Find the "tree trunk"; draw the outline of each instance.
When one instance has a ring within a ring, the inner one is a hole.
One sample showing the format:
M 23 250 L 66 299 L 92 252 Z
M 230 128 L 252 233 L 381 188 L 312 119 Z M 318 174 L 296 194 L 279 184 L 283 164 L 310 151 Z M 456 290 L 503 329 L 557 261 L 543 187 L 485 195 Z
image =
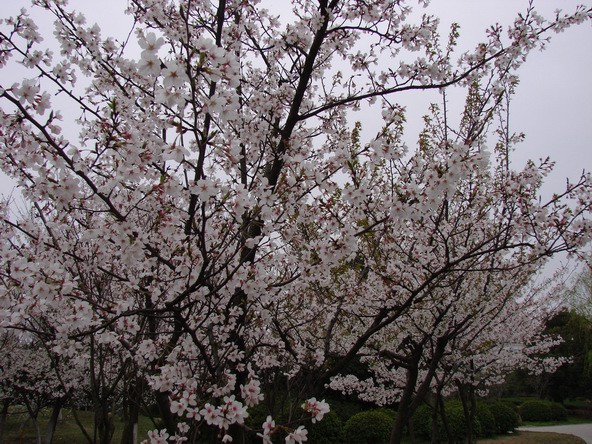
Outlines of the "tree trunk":
M 467 443 L 471 444 L 476 441 L 476 438 L 474 428 L 477 410 L 476 399 L 475 394 L 475 390 L 473 384 L 469 388 L 470 411 L 469 424 L 470 436 L 467 436 Z
M 170 402 L 168 392 L 163 392 L 157 391 L 155 394 L 156 401 L 159 407 L 160 413 L 166 429 L 170 436 L 174 436 L 176 432 L 176 421 L 174 416 L 171 411 L 170 406 Z
M 135 444 L 138 442 L 137 429 L 141 402 L 144 390 L 144 384 L 142 380 L 134 380 L 130 385 L 127 396 L 126 403 L 124 407 L 125 422 L 121 438 L 121 444 Z
M 114 432 L 114 427 L 111 414 L 110 414 L 108 406 L 100 404 L 95 406 L 95 442 L 98 442 L 100 444 L 110 444 L 112 436 Z
M 4 436 L 6 428 L 7 419 L 9 406 L 10 406 L 10 399 L 4 399 L 2 403 L 2 409 L 0 413 L 0 444 L 4 444 Z
M 400 444 L 403 438 L 404 428 L 417 408 L 429 392 L 431 383 L 437 368 L 444 353 L 447 342 L 447 338 L 438 338 L 436 342 L 436 346 L 427 372 L 423 380 L 415 392 L 419 371 L 419 366 L 424 348 L 422 344 L 417 346 L 413 351 L 412 355 L 407 364 L 407 377 L 406 384 L 399 406 L 395 423 L 390 440 L 390 444 Z
M 437 444 L 439 436 L 438 423 L 438 412 L 440 407 L 440 403 L 441 397 L 439 390 L 435 395 L 434 404 L 432 412 L 431 435 L 431 444 Z
M 439 402 L 437 408 L 439 411 L 440 415 L 442 419 L 443 425 L 444 430 L 448 439 L 449 444 L 454 444 L 454 438 L 451 433 L 450 428 L 446 414 L 444 401 L 441 395 L 441 393 L 439 397 Z
M 476 413 L 476 401 L 474 395 L 474 389 L 472 386 L 468 387 L 457 380 L 457 385 L 463 408 L 463 412 L 464 414 L 467 427 L 466 440 L 466 444 L 472 444 L 474 441 L 474 421 Z
M 42 438 L 40 426 L 37 417 L 33 417 L 30 419 L 32 419 L 35 429 L 36 436 L 36 440 L 37 444 L 42 444 Z
M 44 444 L 52 444 L 53 439 L 55 431 L 61 410 L 63 402 L 64 401 L 60 399 L 55 401 L 52 409 L 52 413 L 48 422 L 45 435 Z
M 42 444 L 41 433 L 39 423 L 37 419 L 40 408 L 37 404 L 35 408 L 34 408 L 25 395 L 23 398 L 23 400 L 29 414 L 30 420 L 32 421 L 35 428 L 36 436 L 36 440 L 37 444 Z
M 418 369 L 414 362 L 407 369 L 406 385 L 398 407 L 395 424 L 391 433 L 390 444 L 400 444 L 403 438 L 404 429 L 410 415 L 410 407 L 414 391 L 418 376 Z

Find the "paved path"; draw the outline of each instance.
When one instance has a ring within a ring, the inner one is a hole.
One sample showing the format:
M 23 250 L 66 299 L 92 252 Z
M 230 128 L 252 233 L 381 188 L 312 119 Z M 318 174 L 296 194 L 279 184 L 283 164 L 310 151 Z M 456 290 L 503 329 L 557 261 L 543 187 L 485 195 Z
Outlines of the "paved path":
M 580 437 L 585 440 L 587 444 L 592 444 L 592 424 L 579 424 L 575 425 L 546 426 L 536 427 L 520 427 L 519 430 L 531 431 L 550 432 L 560 433 L 574 435 Z

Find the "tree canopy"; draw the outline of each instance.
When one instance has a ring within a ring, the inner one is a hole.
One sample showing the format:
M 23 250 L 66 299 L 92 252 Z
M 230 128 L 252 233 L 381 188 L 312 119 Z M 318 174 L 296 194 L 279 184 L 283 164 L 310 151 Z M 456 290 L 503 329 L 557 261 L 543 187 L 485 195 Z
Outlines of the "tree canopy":
M 437 17 L 427 15 L 412 23 L 412 2 L 343 0 L 293 1 L 285 17 L 276 17 L 256 1 L 130 0 L 126 9 L 133 23 L 128 39 L 119 41 L 104 35 L 63 0 L 34 0 L 35 7 L 54 17 L 58 52 L 43 47 L 43 35 L 26 10 L 1 24 L 0 65 L 5 70 L 19 63 L 29 70 L 25 78 L 0 86 L 0 166 L 18 185 L 27 205 L 19 214 L 8 201 L 1 206 L 0 333 L 26 344 L 42 342 L 49 360 L 68 359 L 87 383 L 102 443 L 111 440 L 109 406 L 125 404 L 130 425 L 136 421 L 140 404 L 158 404 L 163 425 L 149 434 L 148 442 L 195 442 L 206 435 L 225 443 L 281 439 L 290 444 L 307 441 L 306 421 L 320 421 L 330 407 L 321 397 L 329 387 L 381 405 L 398 404 L 398 414 L 390 442 L 400 442 L 404 424 L 436 381 L 453 382 L 475 370 L 473 381 L 498 380 L 507 369 L 522 365 L 553 344 L 541 338 L 545 320 L 555 308 L 552 291 L 542 296 L 528 284 L 548 258 L 559 252 L 577 252 L 590 241 L 591 178 L 585 172 L 544 201 L 538 192 L 553 164 L 548 159 L 529 163 L 521 170 L 510 169 L 509 156 L 523 137 L 509 132 L 507 118 L 518 71 L 530 51 L 543 47 L 551 34 L 590 20 L 592 9 L 583 6 L 544 20 L 531 5 L 506 28 L 494 25 L 474 51 L 457 54 L 458 25 L 441 40 Z M 396 98 L 403 91 L 442 90 L 443 102 L 432 106 L 416 146 L 409 147 L 404 136 L 408 117 Z M 452 125 L 445 95 L 449 87 L 464 91 L 467 99 L 458 124 Z M 366 135 L 354 112 L 361 110 L 382 125 L 377 134 Z M 371 375 L 365 382 L 346 372 L 355 361 L 367 364 Z M 264 423 L 251 426 L 245 422 L 256 405 L 270 413 Z M 273 401 L 280 385 L 292 402 L 287 412 Z M 52 366 L 56 380 L 63 383 L 61 366 Z M 490 354 L 504 358 L 496 369 Z

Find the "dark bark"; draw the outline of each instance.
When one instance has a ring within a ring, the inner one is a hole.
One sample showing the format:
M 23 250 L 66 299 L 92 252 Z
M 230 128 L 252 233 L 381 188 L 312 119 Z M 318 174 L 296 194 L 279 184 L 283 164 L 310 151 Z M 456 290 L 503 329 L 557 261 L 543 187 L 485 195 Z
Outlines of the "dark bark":
M 408 420 L 412 413 L 410 410 L 412 399 L 418 376 L 418 365 L 419 359 L 415 362 L 407 368 L 406 385 L 398 407 L 396 419 L 391 435 L 390 442 L 392 444 L 399 444 L 402 440 L 404 432 L 404 428 Z
M 0 412 L 0 444 L 4 444 L 4 435 L 6 428 L 7 419 L 8 411 L 10 404 L 10 399 L 4 399 L 2 403 L 2 409 Z
M 431 444 L 437 444 L 439 436 L 438 425 L 438 414 L 440 403 L 440 393 L 436 393 L 434 399 L 434 405 L 432 410 L 431 425 Z
M 94 411 L 94 424 L 93 443 L 110 444 L 113 437 L 115 428 L 113 412 L 118 398 L 117 388 L 119 383 L 126 373 L 126 369 L 125 364 L 119 372 L 113 375 L 109 375 L 107 368 L 107 361 L 111 352 L 105 347 L 96 344 L 94 338 L 90 337 L 90 388 Z
M 54 402 L 52 409 L 52 413 L 47 424 L 45 433 L 44 444 L 52 444 L 57 425 L 64 400 L 60 399 Z
M 143 380 L 135 380 L 130 382 L 125 402 L 124 411 L 124 426 L 120 443 L 123 444 L 136 444 L 138 441 L 138 432 L 137 427 L 139 418 L 140 408 L 144 391 L 144 384 Z
M 475 441 L 474 430 L 474 424 L 476 413 L 476 401 L 473 386 L 467 386 L 458 381 L 457 380 L 457 385 L 467 426 L 466 441 L 467 444 L 471 444 Z
M 111 439 L 114 433 L 114 427 L 112 414 L 110 413 L 109 408 L 107 403 L 101 405 L 95 405 L 95 443 L 97 442 L 100 444 L 111 444 Z
M 93 444 L 94 442 L 93 438 L 91 437 L 79 418 L 75 408 L 72 408 L 71 411 L 75 421 L 80 430 L 89 444 Z
M 406 385 L 398 407 L 396 421 L 390 439 L 390 444 L 401 444 L 403 437 L 405 428 L 414 412 L 424 400 L 429 391 L 431 383 L 437 368 L 444 353 L 448 340 L 447 338 L 437 338 L 433 354 L 427 373 L 417 390 L 415 389 L 417 382 L 419 371 L 419 365 L 424 349 L 422 344 L 418 344 L 412 353 L 412 355 L 405 366 L 407 370 L 407 376 Z
M 32 421 L 35 428 L 36 436 L 36 440 L 37 444 L 42 444 L 40 428 L 39 423 L 37 419 L 39 411 L 39 405 L 33 408 L 32 404 L 28 401 L 26 396 L 24 395 L 23 400 L 29 414 L 29 419 Z
M 170 436 L 174 436 L 176 432 L 176 422 L 175 417 L 171 411 L 170 406 L 170 401 L 169 397 L 168 392 L 163 392 L 157 391 L 155 394 L 156 399 L 159 409 L 161 417 L 163 421 L 165 427 Z

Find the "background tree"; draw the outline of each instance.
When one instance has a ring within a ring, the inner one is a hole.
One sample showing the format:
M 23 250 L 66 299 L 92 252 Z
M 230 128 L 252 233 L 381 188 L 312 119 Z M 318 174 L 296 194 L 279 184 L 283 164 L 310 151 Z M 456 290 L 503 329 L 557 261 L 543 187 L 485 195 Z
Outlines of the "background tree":
M 567 306 L 578 314 L 588 319 L 592 319 L 592 270 L 590 267 L 589 257 L 583 255 L 582 267 L 576 276 L 575 280 L 568 290 L 566 292 L 565 297 Z
M 3 334 L 0 355 L 0 395 L 3 407 L 2 413 L 0 439 L 4 434 L 9 407 L 19 407 L 27 410 L 28 416 L 26 422 L 31 421 L 34 426 L 38 443 L 51 444 L 62 407 L 64 407 L 74 392 L 81 388 L 82 377 L 79 369 L 72 365 L 72 361 L 50 352 L 47 347 L 35 338 L 28 335 L 8 331 Z M 46 429 L 42 431 L 38 419 L 40 412 L 44 409 L 50 409 L 50 415 Z
M 542 383 L 543 387 L 543 395 L 549 397 L 555 401 L 563 403 L 566 399 L 589 398 L 592 394 L 591 356 L 592 326 L 587 318 L 572 310 L 565 309 L 550 319 L 546 326 L 546 333 L 557 337 L 561 342 L 550 350 L 550 356 L 566 357 L 567 361 L 554 372 L 545 373 Z

